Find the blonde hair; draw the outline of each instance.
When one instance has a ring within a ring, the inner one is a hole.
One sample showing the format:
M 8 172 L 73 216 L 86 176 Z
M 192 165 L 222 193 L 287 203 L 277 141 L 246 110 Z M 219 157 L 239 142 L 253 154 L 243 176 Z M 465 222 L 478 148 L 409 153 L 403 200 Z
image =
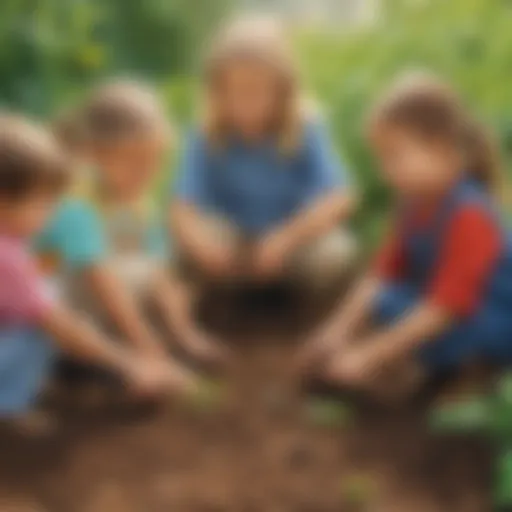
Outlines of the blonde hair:
M 82 144 L 97 146 L 108 145 L 130 137 L 145 135 L 149 132 L 162 133 L 167 140 L 172 135 L 171 124 L 166 118 L 164 108 L 152 88 L 142 83 L 123 80 L 117 80 L 101 85 L 92 91 L 82 104 L 58 117 L 54 125 L 54 132 L 63 145 L 71 150 Z
M 298 70 L 290 47 L 281 24 L 273 19 L 261 17 L 250 17 L 235 20 L 222 30 L 214 42 L 205 64 L 205 77 L 206 87 L 210 88 L 225 68 L 235 61 L 252 61 L 266 65 L 274 70 L 281 86 L 282 94 L 282 108 L 277 112 L 273 128 L 277 134 L 279 147 L 285 152 L 293 152 L 299 145 L 305 120 L 309 109 L 300 90 Z M 208 138 L 214 144 L 223 144 L 227 134 L 227 128 L 212 100 L 211 95 L 205 96 L 205 110 L 203 120 L 203 127 Z

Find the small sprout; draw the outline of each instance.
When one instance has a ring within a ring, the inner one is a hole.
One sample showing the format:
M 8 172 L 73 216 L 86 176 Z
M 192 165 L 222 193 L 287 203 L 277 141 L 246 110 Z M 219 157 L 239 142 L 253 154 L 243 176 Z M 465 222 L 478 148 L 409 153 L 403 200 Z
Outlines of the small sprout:
M 352 411 L 346 406 L 338 401 L 323 399 L 317 399 L 308 403 L 306 407 L 306 414 L 308 419 L 315 425 L 323 427 L 338 427 L 347 425 L 352 419 Z
M 438 407 L 431 412 L 429 418 L 432 429 L 443 432 L 477 432 L 486 429 L 488 425 L 490 412 L 487 400 L 483 398 L 475 398 L 468 401 L 456 403 Z
M 510 373 L 505 374 L 500 380 L 498 384 L 498 395 L 504 402 L 508 404 L 512 404 L 512 374 Z
M 227 391 L 225 384 L 217 380 L 212 379 L 202 378 L 199 381 L 193 392 L 187 396 L 187 405 L 189 405 L 192 410 L 204 413 L 209 413 L 216 410 L 226 401 Z
M 495 501 L 498 506 L 502 506 L 505 510 L 509 510 L 509 508 L 512 504 L 512 451 L 506 449 L 498 456 L 495 489 L 494 493 L 495 495 Z
M 349 508 L 351 510 L 359 512 L 366 511 L 375 498 L 376 490 L 375 482 L 370 476 L 362 474 L 356 474 L 345 477 L 341 483 L 341 495 L 344 506 Z

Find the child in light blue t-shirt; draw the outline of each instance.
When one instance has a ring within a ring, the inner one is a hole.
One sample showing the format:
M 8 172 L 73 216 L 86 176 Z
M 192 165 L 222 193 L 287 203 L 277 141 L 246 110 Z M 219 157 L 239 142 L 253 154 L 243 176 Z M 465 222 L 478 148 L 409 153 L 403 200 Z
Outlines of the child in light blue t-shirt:
M 136 349 L 159 358 L 166 354 L 165 346 L 144 314 L 144 306 L 151 302 L 161 314 L 163 320 L 184 350 L 200 360 L 218 361 L 223 355 L 221 347 L 195 324 L 188 305 L 188 297 L 177 277 L 168 275 L 167 266 L 169 255 L 167 237 L 162 225 L 162 218 L 152 197 L 152 185 L 162 161 L 167 143 L 167 125 L 154 95 L 138 85 L 114 82 L 94 92 L 82 108 L 79 123 L 83 144 L 81 149 L 91 170 L 83 170 L 71 195 L 61 205 L 57 213 L 35 245 L 41 259 L 65 295 L 75 306 L 84 310 L 104 325 L 113 326 L 130 340 Z

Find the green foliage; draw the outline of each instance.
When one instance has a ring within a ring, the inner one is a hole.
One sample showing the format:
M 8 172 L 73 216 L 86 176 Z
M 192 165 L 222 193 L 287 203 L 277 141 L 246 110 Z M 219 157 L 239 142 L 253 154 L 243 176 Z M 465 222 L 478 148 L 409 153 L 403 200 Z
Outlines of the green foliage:
M 494 392 L 486 396 L 477 396 L 461 402 L 434 409 L 430 415 L 430 424 L 433 430 L 439 432 L 470 433 L 484 434 L 495 443 L 498 450 L 496 456 L 494 502 L 498 510 L 509 510 L 512 505 L 512 400 L 512 373 L 508 373 L 500 379 Z
M 324 107 L 332 126 L 334 140 L 361 188 L 363 204 L 355 226 L 368 247 L 379 237 L 386 220 L 382 213 L 388 204 L 388 194 L 377 177 L 376 168 L 363 135 L 365 113 L 385 84 L 398 73 L 411 68 L 428 68 L 439 73 L 456 86 L 484 119 L 496 128 L 505 153 L 507 169 L 512 161 L 512 96 L 509 91 L 512 78 L 512 1 L 505 0 L 380 0 L 381 10 L 376 24 L 359 29 L 296 29 L 297 52 L 304 68 L 305 79 Z M 188 122 L 194 109 L 198 59 L 218 21 L 238 0 L 1 0 L 0 5 L 0 103 L 41 116 L 48 116 L 65 103 L 83 92 L 90 83 L 109 75 L 137 74 L 156 81 L 180 125 Z
M 326 31 L 301 33 L 297 35 L 298 48 L 311 88 L 324 106 L 330 119 L 335 139 L 362 189 L 364 202 L 358 222 L 367 242 L 372 245 L 381 230 L 382 212 L 387 204 L 387 195 L 376 175 L 375 166 L 364 139 L 364 124 L 365 114 L 384 86 L 399 73 L 412 69 L 428 69 L 438 73 L 456 86 L 479 115 L 496 129 L 505 152 L 506 167 L 510 168 L 512 157 L 512 96 L 508 90 L 512 81 L 512 2 L 505 0 L 383 0 L 378 22 L 375 26 L 355 32 L 335 33 Z
M 472 397 L 468 399 L 436 408 L 430 414 L 430 425 L 435 431 L 454 432 L 470 432 L 487 434 L 495 440 L 509 444 L 512 440 L 512 373 L 508 373 L 500 379 L 493 393 L 488 395 Z
M 198 51 L 221 15 L 228 8 L 230 0 L 120 0 L 3 0 L 0 4 L 0 100 L 3 105 L 44 116 L 51 114 L 67 100 L 82 92 L 92 82 L 106 76 L 116 74 L 140 75 L 168 85 L 170 75 L 189 73 L 193 68 Z
M 495 488 L 494 493 L 496 506 L 500 510 L 509 510 L 512 503 L 512 451 L 508 448 L 500 453 L 498 457 Z

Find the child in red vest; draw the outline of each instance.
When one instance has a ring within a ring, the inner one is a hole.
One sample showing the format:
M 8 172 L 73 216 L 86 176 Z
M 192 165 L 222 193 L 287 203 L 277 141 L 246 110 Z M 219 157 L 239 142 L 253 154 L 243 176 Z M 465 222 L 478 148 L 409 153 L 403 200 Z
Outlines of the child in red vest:
M 502 223 L 493 197 L 498 181 L 493 148 L 484 131 L 471 118 L 453 91 L 431 76 L 408 77 L 394 86 L 375 110 L 370 125 L 371 142 L 381 165 L 382 175 L 396 196 L 396 214 L 392 234 L 382 248 L 375 263 L 329 322 L 316 333 L 305 349 L 303 357 L 308 364 L 324 362 L 324 375 L 337 383 L 378 393 L 395 386 L 412 391 L 425 378 L 456 370 L 476 360 L 504 363 L 512 361 L 512 243 Z M 361 329 L 368 320 L 373 329 L 369 335 Z

